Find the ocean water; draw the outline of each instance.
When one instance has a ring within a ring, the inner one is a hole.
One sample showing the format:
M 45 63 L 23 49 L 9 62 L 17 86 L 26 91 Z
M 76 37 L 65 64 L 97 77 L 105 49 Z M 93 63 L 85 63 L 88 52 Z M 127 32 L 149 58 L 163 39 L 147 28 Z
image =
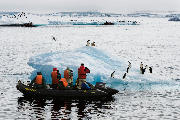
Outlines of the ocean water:
M 134 26 L 132 25 L 106 26 L 62 26 L 40 27 L 33 28 L 13 27 L 0 27 L 0 113 L 0 119 L 70 119 L 74 120 L 79 119 L 110 119 L 114 120 L 121 119 L 153 120 L 160 119 L 180 119 L 179 115 L 180 113 L 180 55 L 180 35 L 179 31 L 180 27 L 180 22 L 171 22 L 166 18 L 152 18 L 138 17 L 138 21 L 142 24 Z M 83 61 L 87 67 L 90 68 L 91 72 L 88 76 L 87 80 L 93 84 L 97 81 L 101 81 L 106 82 L 108 86 L 118 89 L 119 93 L 105 101 L 66 100 L 37 100 L 25 98 L 16 88 L 17 81 L 21 80 L 24 82 L 33 78 L 36 71 L 42 71 L 43 75 L 47 76 L 47 82 L 51 82 L 49 77 L 52 67 L 58 67 L 61 72 L 69 65 L 74 71 L 75 76 L 74 79 L 75 81 L 77 68 Z M 140 62 L 153 68 L 153 73 L 151 74 L 146 71 L 144 75 L 140 74 L 139 69 Z M 128 60 L 133 64 L 126 78 L 122 79 L 128 65 Z M 96 47 L 85 47 L 87 39 L 96 42 Z M 110 78 L 110 74 L 115 70 L 115 79 Z M 52 41 L 52 36 L 56 37 L 57 41 Z

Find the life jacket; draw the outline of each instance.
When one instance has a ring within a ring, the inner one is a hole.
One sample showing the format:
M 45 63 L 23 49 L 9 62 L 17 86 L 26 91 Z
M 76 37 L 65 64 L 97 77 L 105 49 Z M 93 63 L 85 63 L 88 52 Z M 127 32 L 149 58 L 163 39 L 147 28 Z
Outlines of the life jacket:
M 57 71 L 53 71 L 51 74 L 52 80 L 52 84 L 58 84 L 57 73 Z
M 70 71 L 66 69 L 64 72 L 64 77 L 66 80 L 70 78 L 69 72 Z
M 35 83 L 38 84 L 42 84 L 43 80 L 42 82 L 42 75 L 37 75 L 36 78 Z
M 57 73 L 57 79 L 60 80 L 61 78 L 61 74 L 59 73 Z
M 81 79 L 86 79 L 86 72 L 84 71 L 85 67 L 84 66 L 80 66 L 80 68 L 78 68 L 78 78 Z
M 62 81 L 65 88 L 66 87 L 68 86 L 68 83 L 65 78 L 61 78 L 60 82 L 61 81 Z

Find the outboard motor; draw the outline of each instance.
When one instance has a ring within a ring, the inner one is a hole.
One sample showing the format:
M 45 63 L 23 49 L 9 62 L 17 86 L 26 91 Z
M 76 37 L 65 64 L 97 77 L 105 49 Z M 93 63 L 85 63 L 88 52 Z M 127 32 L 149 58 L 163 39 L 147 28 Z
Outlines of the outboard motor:
M 96 83 L 95 87 L 98 88 L 105 88 L 105 84 L 107 83 L 100 82 L 96 82 Z
M 95 86 L 95 88 L 107 93 L 107 94 L 111 95 L 110 96 L 115 94 L 119 92 L 118 90 L 108 87 L 105 86 L 106 83 L 101 82 L 97 82 Z

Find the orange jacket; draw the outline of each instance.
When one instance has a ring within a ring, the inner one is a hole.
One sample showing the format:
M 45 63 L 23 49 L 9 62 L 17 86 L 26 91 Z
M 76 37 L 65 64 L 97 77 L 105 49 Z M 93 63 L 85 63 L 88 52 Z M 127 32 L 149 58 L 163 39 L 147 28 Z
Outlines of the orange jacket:
M 69 74 L 69 70 L 66 69 L 64 72 L 64 77 L 66 80 L 70 78 Z
M 36 84 L 42 84 L 43 82 L 43 80 L 41 79 L 43 79 L 42 76 L 43 75 L 37 75 L 35 81 Z
M 60 82 L 61 81 L 62 81 L 65 88 L 66 87 L 68 86 L 68 83 L 65 78 L 61 78 Z
M 58 84 L 59 83 L 57 77 L 57 71 L 53 71 L 51 74 L 52 80 L 52 84 Z

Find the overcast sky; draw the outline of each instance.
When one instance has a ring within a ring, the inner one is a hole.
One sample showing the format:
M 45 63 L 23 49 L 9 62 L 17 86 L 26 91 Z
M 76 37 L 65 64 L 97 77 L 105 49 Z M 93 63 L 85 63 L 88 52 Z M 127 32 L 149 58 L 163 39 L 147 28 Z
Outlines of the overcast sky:
M 129 12 L 138 11 L 148 11 L 146 10 L 155 11 L 180 11 L 180 0 L 0 0 L 0 11 L 47 11 L 51 12 L 52 11 L 92 11 L 94 10 L 106 12 L 124 12 L 131 11 Z

